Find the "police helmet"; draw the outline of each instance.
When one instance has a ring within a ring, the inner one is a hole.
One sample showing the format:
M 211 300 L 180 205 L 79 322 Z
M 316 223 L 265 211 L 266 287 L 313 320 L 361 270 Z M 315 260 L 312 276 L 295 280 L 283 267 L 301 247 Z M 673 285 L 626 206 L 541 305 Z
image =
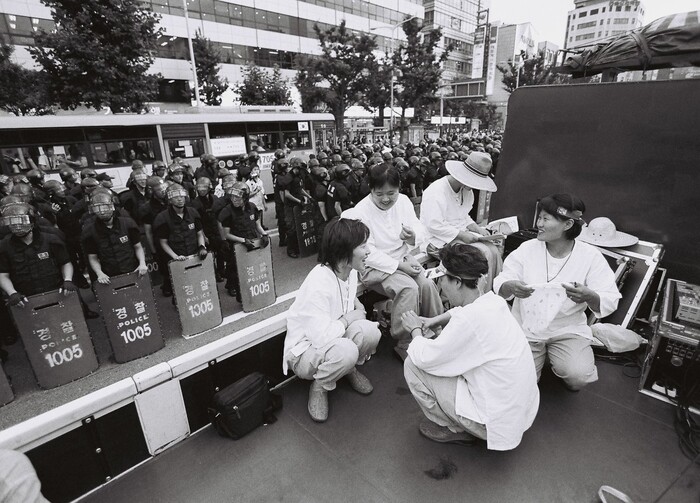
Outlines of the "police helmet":
M 285 153 L 283 149 L 277 149 L 276 151 L 275 149 L 274 155 L 275 159 L 280 159 L 284 157 L 285 155 Z
M 297 157 L 293 157 L 289 160 L 289 164 L 292 169 L 297 168 L 305 169 L 306 168 L 306 164 L 301 158 Z
M 80 174 L 82 179 L 89 178 L 96 178 L 97 174 L 97 173 L 94 169 L 90 168 L 85 168 L 81 170 Z
M 44 183 L 43 188 L 47 194 L 51 195 L 62 194 L 66 191 L 62 183 L 56 180 L 49 180 Z
M 250 194 L 250 190 L 248 186 L 245 182 L 239 181 L 231 185 L 227 193 L 229 196 L 242 198 L 244 200 L 248 199 Z
M 59 176 L 64 182 L 69 181 L 74 181 L 76 177 L 76 171 L 72 168 L 68 166 L 64 166 L 66 167 L 61 168 L 59 172 Z
M 166 194 L 169 201 L 177 197 L 183 197 L 187 198 L 188 194 L 185 188 L 181 185 L 177 183 L 173 183 L 167 188 Z

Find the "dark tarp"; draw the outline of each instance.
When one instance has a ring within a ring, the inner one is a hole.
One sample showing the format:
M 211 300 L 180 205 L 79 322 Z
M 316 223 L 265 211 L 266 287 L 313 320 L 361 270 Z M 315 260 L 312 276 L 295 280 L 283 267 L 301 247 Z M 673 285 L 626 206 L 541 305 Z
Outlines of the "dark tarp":
M 679 67 L 700 66 L 700 25 L 699 21 L 700 11 L 693 11 L 662 17 L 645 26 L 620 35 L 604 44 L 600 43 L 595 47 L 567 57 L 563 65 L 554 71 L 570 74 L 575 78 L 593 75 L 608 70 L 627 71 Z

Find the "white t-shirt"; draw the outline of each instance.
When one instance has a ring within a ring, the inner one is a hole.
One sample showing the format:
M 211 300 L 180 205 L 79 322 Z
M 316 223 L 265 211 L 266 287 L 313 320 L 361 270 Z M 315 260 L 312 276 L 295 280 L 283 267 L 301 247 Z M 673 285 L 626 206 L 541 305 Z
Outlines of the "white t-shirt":
M 408 349 L 408 355 L 418 368 L 435 376 L 458 377 L 454 409 L 458 415 L 486 425 L 487 435 L 487 448 L 494 450 L 507 450 L 515 448 L 521 441 L 523 433 L 532 425 L 539 406 L 539 393 L 534 363 L 529 345 L 522 330 L 512 315 L 505 300 L 489 291 L 469 305 L 449 310 L 452 318 L 436 339 L 414 338 Z
M 297 293 L 296 299 L 288 311 L 287 318 L 287 332 L 285 337 L 283 363 L 283 372 L 287 373 L 287 361 L 291 355 L 298 356 L 304 353 L 309 347 L 320 348 L 337 338 L 341 338 L 345 332 L 345 325 L 338 319 L 344 314 L 354 309 L 358 282 L 356 270 L 352 270 L 347 281 L 340 280 L 330 268 L 319 264 L 310 271 Z
M 370 230 L 368 245 L 370 253 L 366 260 L 366 266 L 390 274 L 394 273 L 403 257 L 422 244 L 426 237 L 426 232 L 423 226 L 416 216 L 413 205 L 405 194 L 400 194 L 396 203 L 389 210 L 383 210 L 377 207 L 371 199 L 371 195 L 366 196 L 353 208 L 343 211 L 341 218 L 356 219 L 361 220 Z M 402 228 L 402 224 L 413 229 L 416 235 L 415 244 L 411 246 L 399 238 Z
M 505 259 L 502 272 L 494 279 L 493 288 L 497 293 L 505 281 L 518 280 L 530 285 L 551 285 L 576 282 L 590 288 L 600 296 L 600 311 L 594 313 L 598 318 L 602 318 L 614 312 L 621 297 L 615 282 L 614 274 L 600 251 L 590 244 L 577 240 L 569 257 L 562 259 L 555 259 L 548 254 L 545 243 L 536 239 L 532 239 L 523 243 Z M 587 303 L 578 304 L 565 297 L 560 308 L 546 329 L 534 332 L 524 327 L 527 338 L 534 340 L 546 340 L 552 337 L 567 334 L 579 335 L 592 340 L 592 335 L 585 313 Z M 514 298 L 512 312 L 518 322 L 522 324 L 521 299 Z
M 446 244 L 454 240 L 460 231 L 465 231 L 468 225 L 475 223 L 469 214 L 474 204 L 474 192 L 469 188 L 463 186 L 457 193 L 453 190 L 446 176 L 434 182 L 424 191 L 422 196 L 420 220 L 429 233 L 428 241 L 439 249 Z

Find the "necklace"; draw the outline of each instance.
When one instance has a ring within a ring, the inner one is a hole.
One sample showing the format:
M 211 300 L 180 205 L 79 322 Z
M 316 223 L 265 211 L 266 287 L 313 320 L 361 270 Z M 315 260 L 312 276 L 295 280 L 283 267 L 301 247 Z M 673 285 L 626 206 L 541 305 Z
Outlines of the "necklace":
M 549 277 L 548 256 L 549 255 L 545 243 L 545 256 L 546 278 L 546 282 L 549 283 L 558 277 L 561 272 L 567 264 L 573 254 L 573 250 L 575 246 L 575 240 L 570 252 L 565 261 L 557 273 L 551 278 Z
M 340 297 L 341 306 L 341 310 L 344 315 L 348 312 L 347 302 L 349 295 L 349 279 L 346 288 L 346 293 L 344 297 L 343 293 L 343 289 L 341 285 L 340 279 L 338 278 L 337 274 L 333 269 L 329 267 L 324 264 L 324 266 L 329 268 L 333 274 L 336 281 Z

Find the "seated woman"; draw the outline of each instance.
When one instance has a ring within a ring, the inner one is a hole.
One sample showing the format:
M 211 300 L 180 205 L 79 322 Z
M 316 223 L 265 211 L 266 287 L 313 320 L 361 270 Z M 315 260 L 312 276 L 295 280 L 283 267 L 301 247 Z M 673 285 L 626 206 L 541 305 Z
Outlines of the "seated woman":
M 373 388 L 369 380 L 356 369 L 356 365 L 362 365 L 375 351 L 380 339 L 380 332 L 376 322 L 368 321 L 361 303 L 356 299 L 357 273 L 362 271 L 369 252 L 367 245 L 369 230 L 361 221 L 336 218 L 327 224 L 323 236 L 319 258 L 321 263 L 313 268 L 304 281 L 298 292 L 296 299 L 288 311 L 283 363 L 284 374 L 290 369 L 300 378 L 313 381 L 310 388 L 308 406 L 309 413 L 314 421 L 323 422 L 328 418 L 328 403 L 327 392 L 335 389 L 337 380 L 347 375 L 351 387 L 360 394 L 370 394 Z
M 514 298 L 512 312 L 523 328 L 529 341 L 539 379 L 547 355 L 554 372 L 570 390 L 577 391 L 587 384 L 597 380 L 597 372 L 590 344 L 592 336 L 585 312 L 588 307 L 600 319 L 614 312 L 621 296 L 616 286 L 614 274 L 600 251 L 593 246 L 575 239 L 580 233 L 584 222 L 582 218 L 585 206 L 581 200 L 568 194 L 554 194 L 540 200 L 537 223 L 538 235 L 536 240 L 526 241 L 505 259 L 502 273 L 494 281 L 493 290 L 506 299 Z
M 343 212 L 341 217 L 361 220 L 370 230 L 368 244 L 370 253 L 366 261 L 366 268 L 359 278 L 367 287 L 389 297 L 393 301 L 391 313 L 391 336 L 397 340 L 396 352 L 403 359 L 410 340 L 410 335 L 401 325 L 401 313 L 412 311 L 431 318 L 443 312 L 440 296 L 433 282 L 425 277 L 423 268 L 411 252 L 419 247 L 426 237 L 425 230 L 415 214 L 414 208 L 408 197 L 400 193 L 400 174 L 397 168 L 387 163 L 382 163 L 369 168 L 369 181 L 370 195 L 358 202 L 356 206 Z
M 414 338 L 409 347 L 404 369 L 407 384 L 426 417 L 419 428 L 421 434 L 434 441 L 446 443 L 472 444 L 478 438 L 486 440 L 489 450 L 513 450 L 520 442 L 523 434 L 533 423 L 539 404 L 539 393 L 534 365 L 524 333 L 504 300 L 486 289 L 488 262 L 483 253 L 472 245 L 453 243 L 441 249 L 441 263 L 436 273 L 442 294 L 454 307 L 444 314 L 432 319 L 422 319 L 410 312 L 403 315 L 401 322 Z M 422 338 L 423 329 L 446 324 L 437 339 Z

